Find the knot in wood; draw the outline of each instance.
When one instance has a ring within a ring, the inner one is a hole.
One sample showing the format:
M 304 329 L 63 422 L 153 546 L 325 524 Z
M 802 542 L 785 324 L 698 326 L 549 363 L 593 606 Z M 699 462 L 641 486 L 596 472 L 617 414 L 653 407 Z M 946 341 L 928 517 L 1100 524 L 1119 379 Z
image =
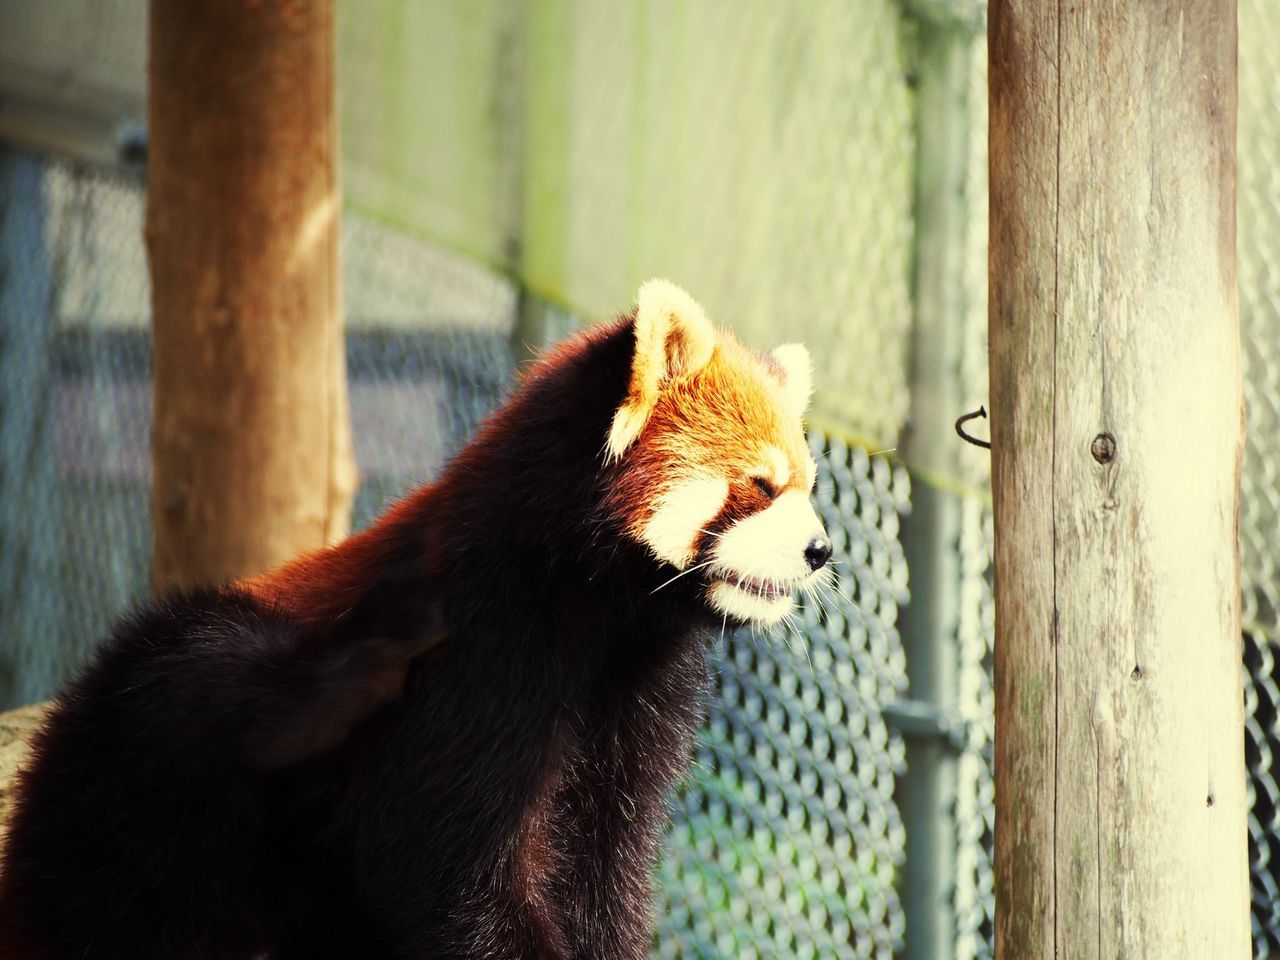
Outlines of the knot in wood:
M 1114 459 L 1116 452 L 1116 442 L 1113 436 L 1108 433 L 1100 433 L 1093 440 L 1091 446 L 1091 454 L 1096 461 L 1101 464 L 1108 464 Z

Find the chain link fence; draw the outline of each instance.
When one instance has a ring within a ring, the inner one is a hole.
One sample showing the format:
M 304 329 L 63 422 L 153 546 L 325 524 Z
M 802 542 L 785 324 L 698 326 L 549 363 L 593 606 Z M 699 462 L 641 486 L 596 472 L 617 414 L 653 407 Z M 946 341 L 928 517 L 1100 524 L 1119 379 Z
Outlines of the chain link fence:
M 707 308 L 757 347 L 794 339 L 836 348 L 815 351 L 818 419 L 881 448 L 894 446 L 907 406 L 906 370 L 909 345 L 912 127 L 902 12 L 893 0 L 818 0 L 790 5 L 763 0 L 585 2 L 550 0 L 528 5 L 522 20 L 504 0 L 477 0 L 463 17 L 457 4 L 387 2 L 340 10 L 340 63 L 349 64 L 343 97 L 379 108 L 346 112 L 342 120 L 347 198 L 354 208 L 391 222 L 412 224 L 441 245 L 510 271 L 539 297 L 595 318 L 628 304 L 642 281 L 664 275 L 688 287 Z
M 1250 774 L 1250 850 L 1255 959 L 1263 960 L 1280 954 L 1280 770 L 1280 725 L 1276 724 L 1280 701 L 1280 676 L 1275 649 L 1280 640 L 1280 391 L 1280 176 L 1280 8 L 1266 0 L 1242 0 L 1240 5 L 1239 224 L 1239 260 L 1247 422 L 1245 465 L 1242 480 L 1241 530 L 1246 696 L 1246 760 Z
M 785 635 L 724 637 L 715 648 L 715 691 L 691 776 L 673 799 L 674 818 L 661 865 L 654 956 L 723 958 L 890 957 L 902 954 L 907 919 L 901 883 L 907 831 L 895 795 L 907 752 L 883 711 L 908 690 L 899 614 L 911 596 L 899 525 L 923 483 L 955 499 L 958 612 L 941 642 L 956 650 L 959 714 L 967 730 L 954 767 L 955 870 L 950 919 L 957 958 L 993 956 L 992 526 L 986 457 L 973 450 L 946 476 L 912 474 L 891 453 L 907 409 L 912 111 L 901 9 L 886 0 L 815 4 L 801 18 L 758 0 L 683 14 L 673 6 L 557 4 L 568 30 L 553 88 L 524 103 L 511 90 L 542 63 L 498 3 L 478 21 L 498 37 L 440 52 L 441 63 L 492 66 L 499 78 L 465 102 L 485 123 L 433 106 L 433 123 L 485 143 L 495 159 L 480 169 L 502 186 L 493 197 L 454 189 L 479 177 L 446 145 L 431 146 L 442 179 L 410 184 L 443 227 L 429 243 L 403 225 L 404 185 L 378 181 L 379 163 L 404 170 L 406 143 L 388 132 L 416 105 L 402 98 L 344 121 L 354 197 L 343 235 L 352 414 L 361 481 L 354 512 L 359 527 L 409 486 L 431 478 L 505 393 L 527 340 L 576 325 L 574 310 L 551 312 L 529 337 L 530 290 L 589 314 L 624 307 L 640 279 L 667 272 L 758 345 L 807 338 L 827 384 L 810 437 L 821 469 L 816 501 L 836 544 L 838 583 Z M 118 613 L 146 591 L 149 556 L 149 309 L 138 181 L 6 148 L 0 151 L 0 694 L 11 704 L 47 697 L 75 670 Z M 1280 955 L 1280 680 L 1274 648 L 1280 634 L 1280 175 L 1280 9 L 1264 0 L 1241 0 L 1240 267 L 1249 425 L 1242 518 L 1247 724 L 1255 958 Z M 980 34 L 972 40 L 965 180 L 965 265 L 955 321 L 964 328 L 955 370 L 966 411 L 986 400 L 986 50 Z M 372 92 L 415 78 L 408 39 L 373 19 L 347 31 L 343 56 Z M 409 76 L 376 73 L 363 61 L 391 50 Z M 418 78 L 413 88 L 445 98 L 457 86 Z M 537 169 L 553 137 L 564 141 L 550 171 Z M 522 291 L 506 277 L 521 271 L 537 280 Z M 510 169 L 506 156 L 524 153 L 532 169 Z
M 0 156 L 0 305 L 0 565 L 0 637 L 0 688 L 10 706 L 45 697 L 74 671 L 117 614 L 146 588 L 150 543 L 146 481 L 149 462 L 148 291 L 141 239 L 142 207 L 138 187 L 122 180 L 4 149 Z

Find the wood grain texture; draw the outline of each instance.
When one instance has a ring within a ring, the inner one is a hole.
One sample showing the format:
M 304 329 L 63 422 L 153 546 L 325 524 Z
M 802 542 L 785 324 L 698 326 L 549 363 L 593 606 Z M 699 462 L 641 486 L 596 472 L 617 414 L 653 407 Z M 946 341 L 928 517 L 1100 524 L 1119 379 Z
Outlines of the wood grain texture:
M 333 92 L 333 12 L 329 0 L 220 0 L 194 4 L 181 0 L 152 0 L 150 7 L 149 161 L 146 236 L 152 276 L 155 366 L 153 514 L 155 531 L 153 577 L 157 587 L 213 582 L 261 572 L 304 550 L 317 548 L 346 534 L 355 479 L 348 419 L 338 266 L 339 201 Z
M 1235 252 L 1236 13 L 1234 0 L 1062 2 L 991 4 L 991 385 L 996 543 L 997 947 L 1000 957 L 1245 957 L 1250 955 L 1237 536 L 1243 427 Z
M 1057 19 L 1050 5 L 1034 4 L 1012 11 L 995 2 L 990 9 L 990 270 L 990 396 L 992 411 L 992 486 L 997 536 L 995 541 L 997 638 L 994 653 L 997 714 L 996 757 L 996 938 L 1003 960 L 1053 957 L 1054 876 L 1053 865 L 1056 700 L 1054 646 L 1053 517 L 1044 500 L 1052 488 L 1055 278 L 1056 161 Z

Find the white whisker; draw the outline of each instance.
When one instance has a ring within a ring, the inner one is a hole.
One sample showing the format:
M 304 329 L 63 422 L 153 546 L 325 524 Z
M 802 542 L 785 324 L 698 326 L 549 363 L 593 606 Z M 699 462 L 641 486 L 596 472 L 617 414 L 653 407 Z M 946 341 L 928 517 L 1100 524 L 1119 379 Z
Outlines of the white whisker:
M 679 573 L 663 583 L 651 591 L 651 595 L 656 593 L 676 580 L 700 569 L 710 566 L 714 562 L 709 560 L 691 567 Z
M 873 618 L 852 598 L 856 589 L 856 581 L 847 596 L 842 592 L 837 592 L 836 588 L 831 584 L 825 584 L 826 588 L 830 590 L 834 600 L 846 602 L 869 620 Z
M 821 613 L 821 623 L 829 623 L 831 619 L 831 613 L 825 602 L 821 591 L 823 587 L 827 585 L 826 578 L 821 577 L 814 580 L 811 584 L 807 584 L 804 589 L 807 597 L 812 599 L 818 607 Z
M 806 636 L 798 627 L 791 614 L 787 614 L 781 621 L 786 629 L 787 644 L 794 654 L 797 643 L 807 662 L 812 678 L 816 679 L 816 675 L 810 655 Z M 795 638 L 796 644 L 790 642 L 791 637 Z

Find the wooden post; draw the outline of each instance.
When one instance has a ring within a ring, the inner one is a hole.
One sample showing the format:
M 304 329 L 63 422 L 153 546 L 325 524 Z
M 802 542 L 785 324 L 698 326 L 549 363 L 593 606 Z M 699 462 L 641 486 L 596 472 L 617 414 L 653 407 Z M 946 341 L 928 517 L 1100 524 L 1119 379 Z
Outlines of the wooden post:
M 267 2 L 151 0 L 147 241 L 152 277 L 155 365 L 153 452 L 154 581 L 157 587 L 215 582 L 257 572 L 345 534 L 355 480 L 348 421 L 338 265 L 339 208 L 334 107 L 334 27 L 330 0 Z
M 1247 958 L 1250 950 L 1237 537 L 1243 426 L 1235 251 L 1236 6 L 1234 0 L 994 0 L 990 10 L 991 396 L 996 545 L 996 937 L 1000 958 Z

